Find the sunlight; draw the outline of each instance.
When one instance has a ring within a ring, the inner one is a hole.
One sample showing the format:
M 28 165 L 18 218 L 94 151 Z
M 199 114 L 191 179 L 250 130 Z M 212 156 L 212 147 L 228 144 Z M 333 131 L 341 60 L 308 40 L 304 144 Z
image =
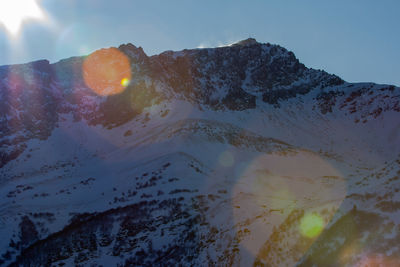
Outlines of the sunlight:
M 44 15 L 36 0 L 0 0 L 0 23 L 4 26 L 7 31 L 13 35 L 16 35 L 19 31 L 24 21 L 30 19 L 43 19 Z

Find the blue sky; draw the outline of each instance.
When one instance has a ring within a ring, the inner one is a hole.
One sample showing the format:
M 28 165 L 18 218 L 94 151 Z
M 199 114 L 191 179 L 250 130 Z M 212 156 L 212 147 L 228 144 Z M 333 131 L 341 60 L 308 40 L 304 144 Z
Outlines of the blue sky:
M 213 47 L 234 42 L 251 36 L 262 42 L 278 44 L 292 51 L 306 66 L 334 73 L 351 82 L 368 81 L 400 85 L 400 22 L 399 18 L 400 0 L 355 0 L 351 1 L 339 0 L 249 0 L 245 1 L 227 0 L 112 0 L 37 0 L 49 18 L 46 22 L 31 20 L 27 21 L 18 35 L 12 38 L 0 27 L 0 65 L 26 62 L 39 59 L 48 59 L 52 62 L 68 57 L 86 54 L 99 48 L 114 46 L 129 42 L 142 47 L 149 56 L 167 50 L 178 50 L 202 46 Z

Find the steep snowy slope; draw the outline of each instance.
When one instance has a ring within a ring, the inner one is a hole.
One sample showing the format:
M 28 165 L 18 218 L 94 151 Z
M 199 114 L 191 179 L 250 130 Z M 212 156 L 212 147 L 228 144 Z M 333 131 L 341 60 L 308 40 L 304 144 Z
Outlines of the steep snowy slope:
M 7 265 L 37 266 L 82 265 L 106 266 L 225 265 L 246 266 L 254 264 L 272 266 L 312 265 L 325 266 L 329 263 L 351 266 L 368 262 L 389 264 L 396 262 L 399 219 L 398 208 L 400 137 L 400 87 L 367 83 L 348 83 L 323 71 L 307 68 L 296 59 L 294 54 L 279 46 L 258 43 L 251 38 L 228 47 L 165 52 L 149 58 L 141 49 L 129 44 L 118 48 L 130 61 L 130 78 L 122 93 L 100 96 L 88 86 L 84 57 L 67 59 L 54 64 L 42 61 L 21 65 L 0 67 L 0 151 L 1 159 L 0 180 L 0 263 Z M 101 50 L 112 58 L 113 49 Z

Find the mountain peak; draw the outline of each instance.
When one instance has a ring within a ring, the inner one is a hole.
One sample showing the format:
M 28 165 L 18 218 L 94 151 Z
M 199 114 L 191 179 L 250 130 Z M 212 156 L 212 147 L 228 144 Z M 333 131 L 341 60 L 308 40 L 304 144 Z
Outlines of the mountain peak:
M 247 38 L 249 39 L 242 40 L 238 42 L 233 44 L 233 46 L 245 46 L 259 44 L 256 39 L 252 38 Z
M 131 43 L 126 43 L 128 44 L 123 44 L 118 47 L 119 50 L 123 52 L 130 57 L 130 58 L 135 60 L 136 61 L 142 61 L 146 59 L 147 57 L 142 47 L 137 47 Z

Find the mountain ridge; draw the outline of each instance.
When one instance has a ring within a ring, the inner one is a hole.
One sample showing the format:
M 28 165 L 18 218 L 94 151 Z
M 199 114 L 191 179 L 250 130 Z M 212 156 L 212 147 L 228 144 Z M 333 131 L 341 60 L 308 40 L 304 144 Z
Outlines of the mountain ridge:
M 59 114 L 72 112 L 77 119 L 84 119 L 93 124 L 116 125 L 129 121 L 146 107 L 170 97 L 178 97 L 200 105 L 204 104 L 213 108 L 237 110 L 255 108 L 257 95 L 252 92 L 246 92 L 245 88 L 256 87 L 264 102 L 277 105 L 279 100 L 294 97 L 299 93 L 304 94 L 316 86 L 327 86 L 343 82 L 340 78 L 317 71 L 309 70 L 297 60 L 292 52 L 278 46 L 245 40 L 241 44 L 218 48 L 185 50 L 176 52 L 168 51 L 149 57 L 145 54 L 142 48 L 129 44 L 122 45 L 117 48 L 129 58 L 132 75 L 130 83 L 121 94 L 110 96 L 99 96 L 88 87 L 83 78 L 83 64 L 86 57 L 74 57 L 51 64 L 46 59 L 18 65 L 4 66 L 0 68 L 0 96 L 1 100 L 13 98 L 13 101 L 2 101 L 0 108 L 3 112 L 1 120 L 0 144 L 11 144 L 13 140 L 3 140 L 7 136 L 22 131 L 17 125 L 28 124 L 31 129 L 26 135 L 20 134 L 16 139 L 27 140 L 31 138 L 47 138 L 57 123 Z M 24 148 L 18 147 L 9 152 L 1 151 L 2 164 L 16 157 Z M 310 82 L 297 84 L 292 82 L 300 79 L 297 75 L 311 78 Z M 98 51 L 112 51 L 109 49 L 102 49 Z M 38 100 L 30 102 L 32 97 Z M 271 73 L 266 76 L 262 73 Z M 119 106 L 117 110 L 112 107 Z M 291 88 L 290 83 L 294 84 Z

